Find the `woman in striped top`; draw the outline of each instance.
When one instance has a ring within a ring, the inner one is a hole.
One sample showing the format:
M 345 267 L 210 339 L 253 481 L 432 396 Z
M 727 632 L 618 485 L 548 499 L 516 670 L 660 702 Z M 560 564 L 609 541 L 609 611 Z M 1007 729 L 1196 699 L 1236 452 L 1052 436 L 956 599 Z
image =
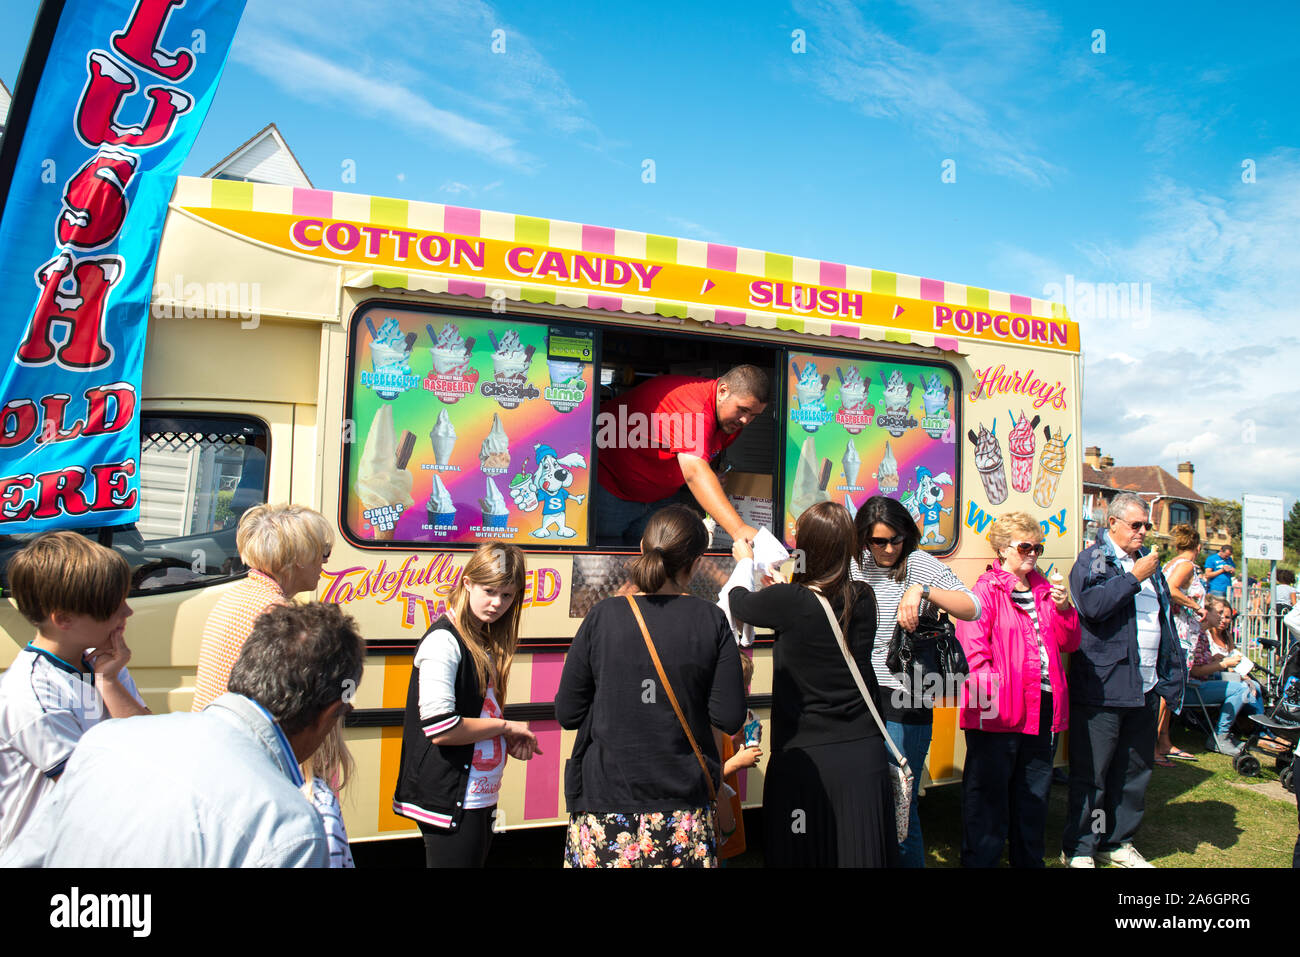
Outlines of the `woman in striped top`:
M 907 837 L 899 847 L 899 866 L 924 868 L 924 850 L 916 791 L 932 734 L 934 701 L 904 687 L 901 675 L 891 675 L 886 665 L 888 646 L 896 624 L 915 630 L 922 614 L 936 616 L 940 610 L 964 621 L 980 618 L 980 602 L 946 565 L 918 547 L 920 534 L 915 521 L 903 505 L 887 496 L 873 496 L 858 510 L 855 519 L 860 557 L 852 563 L 852 576 L 871 585 L 876 599 L 878 618 L 877 638 L 873 646 L 872 665 L 881 690 L 881 714 L 889 734 L 914 771 L 914 789 Z
M 1068 696 L 1061 654 L 1078 649 L 1080 638 L 1079 619 L 1058 570 L 1050 582 L 1034 568 L 1043 551 L 1041 525 L 1029 514 L 1013 511 L 992 523 L 988 536 L 1000 562 L 981 575 L 973 590 L 984 611 L 977 623 L 959 622 L 956 633 L 968 658 L 970 673 L 964 686 L 959 722 L 966 739 L 962 800 L 963 813 L 962 866 L 996 867 L 1009 837 L 1011 866 L 1043 868 L 1044 839 L 1056 735 L 1068 725 Z

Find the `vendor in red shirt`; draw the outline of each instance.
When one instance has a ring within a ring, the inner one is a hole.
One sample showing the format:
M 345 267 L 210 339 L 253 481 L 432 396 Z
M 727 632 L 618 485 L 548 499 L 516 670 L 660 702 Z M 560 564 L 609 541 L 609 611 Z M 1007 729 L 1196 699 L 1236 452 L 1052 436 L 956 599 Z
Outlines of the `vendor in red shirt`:
M 729 501 L 711 464 L 739 435 L 741 430 L 765 410 L 769 393 L 768 375 L 758 367 L 742 364 L 718 379 L 668 375 L 658 376 L 602 405 L 597 422 L 598 469 L 595 502 L 596 539 L 637 545 L 650 515 L 661 507 L 688 499 L 684 485 L 697 504 L 734 538 L 752 539 L 758 531 L 744 522 Z

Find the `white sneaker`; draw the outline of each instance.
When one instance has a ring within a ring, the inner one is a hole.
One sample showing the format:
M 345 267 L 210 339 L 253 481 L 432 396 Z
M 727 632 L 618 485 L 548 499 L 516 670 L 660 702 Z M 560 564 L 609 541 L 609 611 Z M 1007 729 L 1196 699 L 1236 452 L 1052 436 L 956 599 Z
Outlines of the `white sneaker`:
M 1068 858 L 1063 851 L 1060 858 L 1062 864 L 1068 868 L 1086 868 L 1090 869 L 1096 866 L 1093 858 L 1088 856 L 1077 856 Z
M 1129 868 L 1153 868 L 1154 866 L 1144 859 L 1132 844 L 1124 844 L 1112 851 L 1098 851 L 1097 858 L 1101 861 L 1118 867 Z

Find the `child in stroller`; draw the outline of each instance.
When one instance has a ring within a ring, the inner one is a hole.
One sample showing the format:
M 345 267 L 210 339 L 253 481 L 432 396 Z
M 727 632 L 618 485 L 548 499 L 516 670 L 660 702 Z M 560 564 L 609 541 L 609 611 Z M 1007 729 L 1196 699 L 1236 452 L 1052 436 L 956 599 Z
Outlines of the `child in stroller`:
M 1249 716 L 1256 729 L 1246 742 L 1243 751 L 1234 760 L 1234 767 L 1239 773 L 1252 776 L 1259 773 L 1260 764 L 1251 752 L 1273 758 L 1283 787 L 1295 793 L 1293 756 L 1300 738 L 1300 641 L 1281 642 L 1264 637 L 1259 643 L 1269 652 L 1270 663 L 1282 662 L 1276 672 L 1258 663 L 1254 670 L 1266 677 L 1263 713 Z

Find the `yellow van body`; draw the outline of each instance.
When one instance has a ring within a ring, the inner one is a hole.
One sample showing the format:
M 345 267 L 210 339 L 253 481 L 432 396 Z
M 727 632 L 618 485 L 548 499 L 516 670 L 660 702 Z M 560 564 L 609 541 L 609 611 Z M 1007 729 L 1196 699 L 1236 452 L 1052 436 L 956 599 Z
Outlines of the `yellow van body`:
M 1068 571 L 1082 539 L 1079 331 L 1059 304 L 922 278 L 734 247 L 504 213 L 337 192 L 182 177 L 175 189 L 160 251 L 143 380 L 143 414 L 163 422 L 206 415 L 256 423 L 266 457 L 262 500 L 311 505 L 335 523 L 336 539 L 316 597 L 341 604 L 361 627 L 369 652 L 346 735 L 358 769 L 344 796 L 345 821 L 352 840 L 404 837 L 418 832 L 391 810 L 413 650 L 449 591 L 473 544 L 382 540 L 354 493 L 362 420 L 363 316 L 394 315 L 428 320 L 491 321 L 497 329 L 570 328 L 632 350 L 640 337 L 704 342 L 724 370 L 734 349 L 768 349 L 786 374 L 771 405 L 778 442 L 772 470 L 752 469 L 727 490 L 788 537 L 796 511 L 790 499 L 828 497 L 858 505 L 877 490 L 902 496 L 920 475 L 895 475 L 883 460 L 850 467 L 848 443 L 878 451 L 881 435 L 902 469 L 911 444 L 952 456 L 952 471 L 929 474 L 938 503 L 914 502 L 935 552 L 971 585 L 993 559 L 985 527 L 1000 511 L 1027 510 L 1044 526 L 1046 553 L 1039 566 Z M 521 650 L 513 669 L 506 715 L 531 722 L 545 754 L 507 765 L 497 826 L 507 829 L 555 824 L 565 819 L 561 773 L 575 733 L 559 729 L 551 705 L 567 646 L 591 602 L 614 592 L 627 554 L 594 547 L 585 532 L 586 501 L 566 513 L 579 545 L 518 535 L 529 556 Z M 132 596 L 131 671 L 153 711 L 189 710 L 204 620 L 238 575 L 214 584 L 171 585 Z M 965 748 L 953 707 L 938 709 L 924 784 L 958 781 Z M 866 404 L 848 402 L 844 369 L 855 364 L 878 373 L 865 394 L 904 387 L 913 404 L 896 411 L 882 393 L 872 425 Z M 10 602 L 0 603 L 0 665 L 7 667 L 33 632 Z M 751 703 L 765 721 L 771 688 L 771 639 L 758 636 Z M 719 551 L 699 593 L 712 599 L 731 568 L 730 554 Z M 144 488 L 143 509 L 160 530 L 170 528 L 163 493 Z M 843 410 L 798 392 L 804 382 L 834 391 L 831 369 L 839 376 Z M 822 438 L 839 428 L 845 454 L 835 492 L 825 476 L 836 464 Z M 761 803 L 762 770 L 740 775 L 745 805 Z M 924 374 L 941 376 L 928 407 Z M 583 388 L 599 389 L 594 361 Z M 1022 413 L 1035 424 L 1008 435 Z M 182 488 L 181 517 L 195 509 Z M 478 445 L 463 424 L 458 441 Z

